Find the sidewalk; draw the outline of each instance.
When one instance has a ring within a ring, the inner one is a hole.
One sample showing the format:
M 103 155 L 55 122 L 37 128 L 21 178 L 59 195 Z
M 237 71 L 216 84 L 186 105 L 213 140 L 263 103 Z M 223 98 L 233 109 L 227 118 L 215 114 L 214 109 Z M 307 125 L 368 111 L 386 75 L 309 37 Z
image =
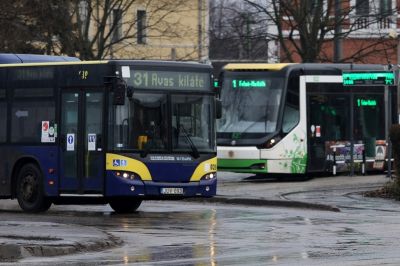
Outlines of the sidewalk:
M 291 182 L 286 182 L 271 180 L 253 179 L 251 174 L 242 174 L 223 172 L 218 172 L 218 181 L 217 196 L 209 200 L 211 201 L 232 204 L 238 204 L 262 206 L 276 206 L 295 207 L 334 211 L 341 211 L 335 206 L 310 202 L 291 200 L 284 196 L 286 195 L 310 191 L 319 190 L 352 189 L 356 191 L 363 190 L 370 190 L 381 187 L 390 180 L 384 175 L 349 176 L 345 175 L 341 176 L 319 177 L 305 181 Z
M 47 257 L 54 256 L 65 255 L 78 252 L 101 250 L 122 244 L 122 241 L 111 235 L 92 227 L 43 222 L 35 222 L 29 221 L 25 222 L 17 221 L 0 221 L 0 262 L 15 262 L 22 258 L 32 256 L 43 256 Z

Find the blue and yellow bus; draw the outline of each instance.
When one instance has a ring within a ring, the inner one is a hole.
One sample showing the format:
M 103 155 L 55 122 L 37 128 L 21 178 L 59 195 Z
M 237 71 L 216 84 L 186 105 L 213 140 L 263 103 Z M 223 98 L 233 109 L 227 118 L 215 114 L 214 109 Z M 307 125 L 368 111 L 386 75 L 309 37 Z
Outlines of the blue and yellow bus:
M 145 199 L 178 199 L 190 197 L 213 197 L 216 193 L 216 141 L 215 132 L 216 100 L 212 85 L 212 67 L 206 64 L 182 62 L 143 61 L 137 60 L 77 61 L 72 58 L 63 58 L 2 54 L 0 60 L 0 198 L 16 198 L 22 209 L 28 212 L 46 211 L 52 204 L 67 204 L 108 203 L 117 213 L 134 212 Z

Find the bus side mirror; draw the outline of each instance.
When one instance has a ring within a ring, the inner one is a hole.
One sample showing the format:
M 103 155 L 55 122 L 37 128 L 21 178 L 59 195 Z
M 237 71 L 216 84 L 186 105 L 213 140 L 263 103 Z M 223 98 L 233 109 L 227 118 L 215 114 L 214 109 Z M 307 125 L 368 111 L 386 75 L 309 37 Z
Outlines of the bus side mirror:
M 127 86 L 127 97 L 128 99 L 132 99 L 133 95 L 133 87 L 131 86 Z
M 125 103 L 126 83 L 125 85 L 124 81 L 118 79 L 114 82 L 113 83 L 113 93 L 114 91 L 113 99 L 113 105 L 124 105 Z
M 220 97 L 221 89 L 221 85 L 219 79 L 215 78 L 217 79 L 214 79 L 213 83 L 213 87 L 216 94 L 218 98 Z
M 216 119 L 220 119 L 222 116 L 222 101 L 220 99 L 216 99 L 215 101 L 216 105 Z

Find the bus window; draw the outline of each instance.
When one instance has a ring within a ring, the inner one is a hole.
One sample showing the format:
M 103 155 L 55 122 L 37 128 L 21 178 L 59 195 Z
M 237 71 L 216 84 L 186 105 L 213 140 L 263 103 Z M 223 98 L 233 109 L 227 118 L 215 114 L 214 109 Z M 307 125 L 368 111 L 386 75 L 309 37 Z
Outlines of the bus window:
M 14 101 L 12 108 L 11 137 L 11 142 L 28 142 L 37 143 L 41 142 L 41 129 L 42 121 L 54 121 L 55 117 L 55 108 L 54 101 L 44 100 L 38 100 L 33 101 Z
M 281 101 L 283 82 L 283 78 L 269 77 L 266 73 L 247 74 L 241 73 L 231 77 L 227 77 L 224 81 L 221 94 L 223 113 L 222 117 L 218 122 L 218 132 L 263 133 L 271 133 L 277 130 L 277 122 Z
M 212 97 L 204 95 L 199 96 L 197 95 L 172 95 L 172 104 L 173 114 L 172 118 L 173 136 L 173 147 L 177 150 L 190 150 L 191 141 L 198 151 L 209 151 L 213 149 L 213 143 L 212 145 L 213 137 L 209 129 L 212 124 L 211 117 L 211 105 Z
M 110 105 L 109 122 L 109 135 L 110 135 L 108 144 L 110 148 L 116 150 L 123 149 L 128 147 L 128 131 L 129 107 L 129 102 L 126 100 L 124 105 Z M 114 98 L 113 94 L 110 94 L 109 102 L 112 103 Z
M 165 94 L 149 93 L 143 93 L 137 92 L 133 95 L 133 99 L 125 102 L 125 105 L 121 106 L 111 106 L 113 109 L 113 113 L 111 119 L 115 120 L 114 127 L 111 131 L 114 143 L 111 143 L 112 149 L 137 150 L 149 149 L 154 150 L 165 150 L 167 147 L 167 106 L 166 108 L 167 97 Z
M 134 96 L 133 107 L 134 111 L 131 119 L 133 128 L 132 132 L 130 132 L 133 138 L 133 148 L 138 149 L 165 150 L 167 143 L 167 114 L 166 105 L 167 99 L 166 95 L 145 93 L 135 93 Z
M 349 131 L 349 125 L 348 118 L 350 115 L 350 104 L 349 97 L 343 96 L 337 96 L 320 95 L 316 96 L 311 96 L 310 103 L 310 125 L 319 126 L 321 129 L 321 138 L 325 140 L 346 140 L 350 138 Z
M 367 157 L 375 157 L 375 141 L 379 139 L 381 140 L 385 139 L 384 131 L 385 125 L 385 121 L 381 118 L 384 117 L 384 110 L 383 95 L 374 95 L 368 94 L 358 95 L 356 94 L 354 98 L 354 137 L 355 141 L 362 141 L 365 145 L 365 151 Z
M 286 133 L 290 132 L 298 123 L 300 118 L 299 107 L 299 77 L 294 75 L 289 79 L 288 89 L 286 97 L 286 101 L 283 119 L 282 126 L 282 130 L 285 134 Z
M 0 102 L 0 142 L 5 142 L 6 140 L 6 131 L 7 113 L 7 106 L 5 102 Z
M 298 108 L 294 108 L 288 105 L 286 106 L 285 107 L 283 121 L 282 126 L 282 130 L 284 133 L 288 133 L 289 132 L 298 124 L 299 120 L 299 112 Z

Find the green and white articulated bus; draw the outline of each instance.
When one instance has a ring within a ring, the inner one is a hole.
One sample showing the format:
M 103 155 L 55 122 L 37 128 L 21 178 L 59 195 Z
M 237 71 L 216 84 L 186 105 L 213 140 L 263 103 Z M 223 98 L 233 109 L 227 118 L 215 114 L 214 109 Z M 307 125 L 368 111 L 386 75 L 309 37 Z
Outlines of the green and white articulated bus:
M 218 170 L 243 173 L 264 174 L 306 174 L 316 172 L 334 172 L 347 171 L 351 162 L 353 169 L 374 170 L 383 170 L 387 165 L 387 132 L 390 125 L 397 120 L 397 112 L 390 112 L 396 105 L 396 90 L 393 72 L 387 70 L 387 66 L 377 65 L 334 64 L 227 64 L 221 73 L 219 83 L 221 87 L 222 117 L 218 122 L 217 132 L 218 158 Z M 343 79 L 346 72 L 352 80 Z

